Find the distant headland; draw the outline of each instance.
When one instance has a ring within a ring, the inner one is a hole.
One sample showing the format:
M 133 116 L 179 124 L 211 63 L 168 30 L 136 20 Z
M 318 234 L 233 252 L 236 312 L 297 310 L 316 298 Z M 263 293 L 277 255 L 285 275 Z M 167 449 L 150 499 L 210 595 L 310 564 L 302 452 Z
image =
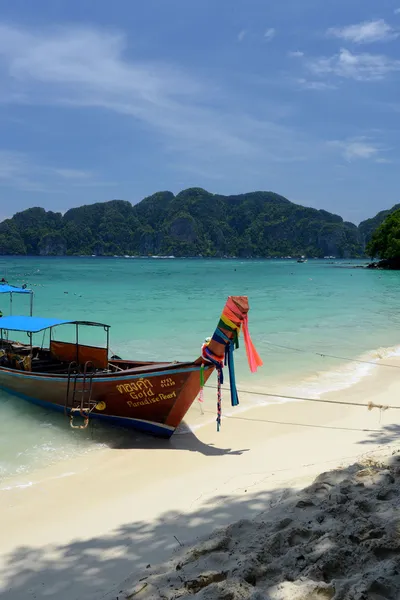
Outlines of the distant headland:
M 225 196 L 211 193 L 201 188 L 190 188 L 176 195 L 167 191 L 158 192 L 135 205 L 123 200 L 114 200 L 70 209 L 64 215 L 37 207 L 25 210 L 0 223 L 0 255 L 40 255 L 44 256 L 89 255 L 107 256 L 118 255 L 141 256 L 145 255 L 223 257 L 270 257 L 291 256 L 357 258 L 365 256 L 365 249 L 374 231 L 399 205 L 390 210 L 381 212 L 357 226 L 332 213 L 298 205 L 275 193 L 259 191 L 237 195 Z

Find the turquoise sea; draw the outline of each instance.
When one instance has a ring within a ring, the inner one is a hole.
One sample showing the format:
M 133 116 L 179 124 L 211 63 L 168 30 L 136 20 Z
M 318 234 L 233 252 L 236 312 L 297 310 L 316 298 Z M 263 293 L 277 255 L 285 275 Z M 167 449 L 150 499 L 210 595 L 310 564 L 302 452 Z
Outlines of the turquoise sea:
M 317 353 L 375 361 L 380 357 L 398 352 L 400 344 L 400 272 L 380 272 L 354 268 L 359 262 L 349 261 L 311 260 L 301 265 L 294 260 L 235 260 L 169 259 L 0 257 L 0 275 L 16 286 L 25 283 L 35 291 L 34 315 L 98 321 L 111 324 L 111 350 L 123 357 L 156 360 L 185 360 L 197 358 L 205 337 L 212 335 L 227 295 L 248 295 L 251 308 L 249 323 L 253 340 L 265 364 L 255 376 L 249 373 L 243 346 L 236 354 L 238 388 L 258 392 L 261 395 L 243 396 L 241 410 L 255 403 L 271 402 L 266 392 L 294 395 L 314 395 L 329 390 L 339 391 L 367 374 L 373 365 L 317 356 Z M 37 468 L 109 445 L 123 444 L 133 433 L 96 425 L 83 432 L 71 430 L 65 417 L 44 411 L 0 391 L 0 489 L 5 487 L 10 476 L 30 472 Z M 26 296 L 14 297 L 13 314 L 29 314 Z M 88 336 L 81 341 L 104 342 L 100 331 L 88 329 Z M 0 309 L 8 315 L 8 297 L 0 295 Z M 68 338 L 68 325 L 58 332 Z M 206 390 L 211 397 L 214 403 L 213 390 Z M 288 350 L 277 345 L 298 349 Z

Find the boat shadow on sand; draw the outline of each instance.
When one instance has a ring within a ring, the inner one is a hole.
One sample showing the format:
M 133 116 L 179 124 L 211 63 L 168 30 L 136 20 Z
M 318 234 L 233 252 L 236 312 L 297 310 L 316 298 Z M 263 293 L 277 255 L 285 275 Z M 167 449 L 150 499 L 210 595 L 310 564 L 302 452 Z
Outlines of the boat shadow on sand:
M 239 455 L 249 450 L 243 449 L 219 448 L 212 444 L 205 444 L 194 433 L 184 421 L 179 428 L 170 439 L 159 438 L 131 429 L 124 428 L 102 423 L 94 419 L 90 421 L 87 429 L 70 429 L 68 418 L 61 413 L 57 413 L 29 404 L 24 404 L 23 425 L 21 431 L 15 431 L 15 423 L 21 423 L 21 405 L 19 400 L 1 391 L 0 398 L 4 405 L 0 401 L 0 418 L 6 427 L 6 422 L 14 423 L 14 435 L 23 438 L 24 430 L 27 426 L 37 428 L 41 433 L 41 443 L 53 446 L 61 446 L 71 440 L 75 443 L 82 444 L 82 451 L 93 445 L 119 450 L 124 449 L 129 450 L 142 449 L 178 450 L 183 451 L 198 452 L 206 456 Z
M 198 452 L 206 456 L 240 455 L 250 449 L 242 449 L 220 448 L 212 444 L 203 443 L 184 421 L 171 438 L 167 439 L 157 437 L 130 429 L 126 429 L 108 424 L 103 424 L 93 420 L 89 425 L 86 431 L 86 437 L 90 436 L 94 443 L 100 443 L 111 449 L 122 450 L 149 449 L 174 450 Z M 59 427 L 66 427 L 67 425 L 61 421 Z M 78 435 L 83 433 L 82 431 L 74 432 Z
M 127 431 L 125 436 L 121 437 L 117 435 L 115 440 L 113 439 L 110 431 L 110 441 L 107 445 L 111 448 L 116 449 L 155 449 L 176 450 L 198 452 L 206 456 L 236 455 L 240 455 L 250 450 L 248 449 L 234 449 L 217 447 L 213 444 L 204 444 L 192 431 L 188 430 L 183 433 L 175 433 L 169 440 L 158 438 L 135 432 L 134 435 Z

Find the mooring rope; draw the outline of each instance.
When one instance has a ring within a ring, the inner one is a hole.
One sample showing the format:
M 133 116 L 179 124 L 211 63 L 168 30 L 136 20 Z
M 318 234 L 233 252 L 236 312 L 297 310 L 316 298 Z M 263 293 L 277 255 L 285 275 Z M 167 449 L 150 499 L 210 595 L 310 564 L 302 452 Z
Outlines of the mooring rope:
M 331 400 L 314 398 L 310 398 L 298 396 L 290 396 L 282 394 L 274 394 L 270 393 L 258 392 L 252 390 L 248 390 L 238 389 L 237 391 L 240 393 L 254 395 L 262 397 L 269 397 L 278 399 L 281 398 L 288 400 L 296 400 L 320 403 L 333 404 L 351 406 L 357 406 L 366 408 L 371 411 L 374 408 L 378 408 L 381 410 L 396 409 L 400 409 L 400 406 L 375 404 L 374 402 L 362 403 L 354 402 L 350 402 L 335 400 Z M 216 386 L 205 385 L 204 387 L 212 389 L 216 389 Z

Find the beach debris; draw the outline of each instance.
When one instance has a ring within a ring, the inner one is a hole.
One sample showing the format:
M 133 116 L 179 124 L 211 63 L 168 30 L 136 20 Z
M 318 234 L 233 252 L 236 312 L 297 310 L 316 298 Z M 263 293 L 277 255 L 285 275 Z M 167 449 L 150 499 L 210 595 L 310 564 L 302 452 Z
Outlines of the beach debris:
M 145 589 L 148 585 L 147 581 L 139 586 L 137 590 L 133 591 L 133 592 L 126 596 L 126 600 L 130 600 L 136 596 Z
M 186 582 L 185 584 L 186 588 L 194 593 L 198 593 L 197 592 L 213 583 L 217 583 L 226 580 L 228 573 L 227 571 L 223 572 L 216 572 L 204 573 L 200 575 L 194 579 Z
M 389 409 L 389 406 L 387 405 L 382 405 L 373 403 L 375 402 L 370 401 L 369 403 L 368 401 L 368 410 L 370 411 L 376 408 L 380 409 L 381 411 L 385 411 Z
M 178 538 L 174 535 L 175 536 L 173 536 L 180 546 L 182 547 L 185 545 L 183 544 L 182 544 Z
M 185 562 L 179 562 L 176 566 L 176 571 L 181 569 L 188 564 L 193 562 L 197 560 L 202 556 L 215 553 L 221 551 L 225 551 L 228 549 L 231 539 L 231 537 L 218 532 L 216 536 L 212 536 L 208 539 L 197 545 L 185 558 L 186 558 Z

